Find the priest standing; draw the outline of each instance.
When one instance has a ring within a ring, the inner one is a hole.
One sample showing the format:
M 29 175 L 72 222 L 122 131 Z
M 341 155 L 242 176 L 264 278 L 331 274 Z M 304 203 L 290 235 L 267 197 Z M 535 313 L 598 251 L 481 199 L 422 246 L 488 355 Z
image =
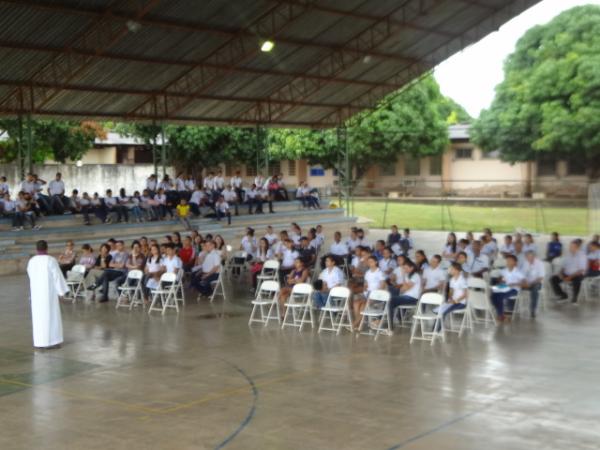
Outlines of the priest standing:
M 56 258 L 47 255 L 48 243 L 41 239 L 36 245 L 37 255 L 31 258 L 28 263 L 27 270 L 30 282 L 33 334 L 34 348 L 58 348 L 63 341 L 62 324 L 59 297 L 64 295 L 69 291 Z

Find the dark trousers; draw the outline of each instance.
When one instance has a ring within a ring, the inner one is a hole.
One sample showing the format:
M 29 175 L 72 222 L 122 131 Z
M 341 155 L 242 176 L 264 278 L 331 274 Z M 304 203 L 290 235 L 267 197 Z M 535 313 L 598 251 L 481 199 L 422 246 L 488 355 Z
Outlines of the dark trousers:
M 255 205 L 256 212 L 262 212 L 262 199 L 256 198 L 249 198 L 247 199 L 248 209 L 248 214 L 253 214 L 253 205 Z
M 504 316 L 505 304 L 505 300 L 514 299 L 518 295 L 518 291 L 515 289 L 511 289 L 510 291 L 504 292 L 497 292 L 492 294 L 492 302 L 496 309 L 498 317 Z
M 117 286 L 119 286 L 126 280 L 127 276 L 127 272 L 117 270 L 107 269 L 101 275 L 95 283 L 102 286 L 102 301 L 108 301 L 109 282 L 116 281 Z
M 550 281 L 555 294 L 563 298 L 567 298 L 568 296 L 561 287 L 562 278 L 558 274 L 551 277 Z M 577 302 L 578 297 L 581 286 L 583 280 L 583 276 L 578 276 L 573 278 L 570 282 L 572 286 L 573 290 L 573 296 L 572 301 L 573 303 Z
M 406 305 L 415 305 L 418 303 L 418 299 L 405 295 L 401 295 L 397 296 L 393 296 L 390 300 L 388 304 L 388 315 L 389 325 L 390 329 L 393 329 L 393 313 L 395 309 L 399 306 Z
M 210 275 L 204 278 L 200 274 L 191 281 L 191 285 L 200 293 L 204 295 L 212 295 L 212 288 L 211 283 L 217 280 L 219 276 L 218 272 Z
M 231 215 L 230 211 L 223 212 L 219 209 L 217 207 L 216 212 L 217 220 L 220 221 L 223 217 L 227 217 L 228 226 L 229 225 L 231 225 Z
M 234 191 L 235 191 L 238 198 L 239 202 L 244 202 L 245 191 L 243 189 L 239 188 L 235 188 Z
M 62 215 L 68 205 L 68 200 L 66 197 L 59 195 L 53 195 L 50 199 L 51 208 L 53 213 L 58 215 Z
M 536 312 L 539 298 L 539 294 L 541 287 L 541 283 L 539 283 L 532 285 L 526 289 L 530 294 L 530 313 L 533 314 Z
M 128 210 L 125 206 L 121 205 L 115 205 L 113 206 L 108 208 L 108 213 L 116 213 L 118 222 L 121 222 L 124 218 L 127 223 L 129 220 Z

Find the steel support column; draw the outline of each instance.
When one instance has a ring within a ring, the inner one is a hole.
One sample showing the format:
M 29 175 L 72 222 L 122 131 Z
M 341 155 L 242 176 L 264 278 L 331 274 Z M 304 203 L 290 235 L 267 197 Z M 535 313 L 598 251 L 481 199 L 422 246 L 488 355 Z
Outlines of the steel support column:
M 347 217 L 351 215 L 352 178 L 352 168 L 347 143 L 347 129 L 344 125 L 337 128 L 338 154 L 338 165 L 337 169 L 338 175 L 338 190 L 339 206 L 345 208 Z
M 166 173 L 167 147 L 165 133 L 165 126 L 164 122 L 162 123 L 161 124 L 161 157 L 162 175 L 163 177 L 167 174 Z
M 33 165 L 32 156 L 33 148 L 32 150 L 33 142 L 33 126 L 32 122 L 31 115 L 27 115 L 27 141 L 25 161 L 25 165 L 27 168 L 27 172 L 30 173 L 33 171 Z

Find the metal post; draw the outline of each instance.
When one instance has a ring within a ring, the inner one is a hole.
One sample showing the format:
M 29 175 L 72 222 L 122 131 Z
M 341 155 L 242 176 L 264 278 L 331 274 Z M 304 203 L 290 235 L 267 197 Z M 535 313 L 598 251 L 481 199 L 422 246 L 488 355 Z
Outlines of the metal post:
M 33 134 L 33 127 L 31 117 L 31 115 L 27 115 L 27 141 L 26 164 L 27 170 L 30 174 L 33 170 L 32 153 L 33 137 L 32 132 Z
M 21 180 L 24 180 L 25 176 L 25 169 L 23 153 L 22 145 L 23 139 L 23 123 L 22 116 L 23 115 L 19 114 L 18 121 L 19 134 L 18 141 L 18 161 L 20 177 Z
M 347 216 L 353 215 L 353 205 L 351 201 L 351 181 L 352 177 L 350 161 L 347 143 L 347 129 L 343 126 L 337 128 L 338 150 L 339 150 L 338 157 L 338 180 L 340 203 L 341 207 L 343 201 Z
M 166 174 L 166 169 L 167 151 L 165 133 L 165 128 L 164 121 L 161 125 L 161 158 L 162 172 L 163 178 Z
M 269 174 L 270 165 L 268 147 L 269 134 L 267 129 L 264 129 L 263 131 L 265 135 L 264 137 L 263 146 L 264 159 L 265 167 L 265 176 L 269 178 L 270 172 Z
M 386 228 L 386 224 L 388 211 L 389 198 L 387 196 L 385 200 L 383 219 L 382 226 L 382 228 Z

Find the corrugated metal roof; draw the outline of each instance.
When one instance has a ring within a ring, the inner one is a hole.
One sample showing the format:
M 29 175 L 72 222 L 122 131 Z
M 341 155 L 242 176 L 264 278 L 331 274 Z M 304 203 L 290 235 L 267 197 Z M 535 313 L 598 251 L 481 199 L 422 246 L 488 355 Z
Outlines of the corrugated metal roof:
M 343 2 L 332 0 L 256 0 L 251 2 L 239 0 L 130 0 L 115 2 L 111 0 L 2 0 L 0 6 L 0 116 L 27 113 L 43 116 L 252 125 L 258 122 L 266 125 L 332 127 L 362 108 L 371 107 L 384 95 L 400 88 L 459 50 L 488 34 L 539 0 L 347 0 Z M 265 38 L 274 39 L 275 49 L 267 55 L 258 50 Z

